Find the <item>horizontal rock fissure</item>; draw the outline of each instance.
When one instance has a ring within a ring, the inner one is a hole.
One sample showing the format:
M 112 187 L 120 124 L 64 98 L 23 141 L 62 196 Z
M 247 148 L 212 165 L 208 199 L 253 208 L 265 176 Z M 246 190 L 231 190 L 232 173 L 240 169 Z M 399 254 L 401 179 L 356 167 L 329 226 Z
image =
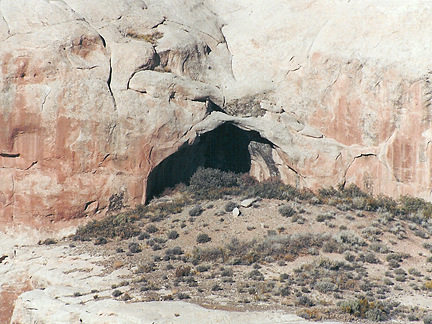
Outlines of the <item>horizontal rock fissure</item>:
M 1 154 L 0 152 L 0 157 L 15 158 L 19 157 L 20 155 L 20 153 L 10 153 L 2 152 Z

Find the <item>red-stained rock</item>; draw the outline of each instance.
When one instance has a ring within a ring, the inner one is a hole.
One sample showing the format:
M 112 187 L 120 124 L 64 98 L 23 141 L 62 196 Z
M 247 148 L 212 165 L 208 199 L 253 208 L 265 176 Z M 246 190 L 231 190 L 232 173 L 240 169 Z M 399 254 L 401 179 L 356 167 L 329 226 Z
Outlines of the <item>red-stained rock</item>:
M 430 8 L 399 4 L 399 11 L 388 1 L 336 4 L 321 0 L 308 6 L 292 1 L 250 4 L 252 11 L 242 2 L 224 3 L 212 1 L 185 3 L 104 0 L 103 5 L 78 0 L 50 3 L 40 0 L 31 0 L 31 5 L 25 5 L 23 1 L 2 0 L 0 8 L 0 222 L 7 224 L 12 222 L 43 226 L 59 220 L 101 215 L 109 211 L 110 201 L 117 197 L 125 207 L 144 203 L 148 195 L 147 182 L 150 175 L 160 163 L 181 149 L 199 142 L 200 136 L 227 122 L 268 141 L 260 147 L 251 148 L 251 174 L 262 180 L 276 175 L 288 183 L 313 189 L 345 183 L 353 183 L 370 192 L 392 195 L 410 194 L 430 199 L 431 176 L 430 77 L 424 58 L 431 52 L 428 28 L 410 24 L 411 18 L 426 19 Z M 235 102 L 242 102 L 233 116 L 213 111 L 230 107 Z M 413 35 L 408 45 L 393 36 L 393 31 L 400 36 Z

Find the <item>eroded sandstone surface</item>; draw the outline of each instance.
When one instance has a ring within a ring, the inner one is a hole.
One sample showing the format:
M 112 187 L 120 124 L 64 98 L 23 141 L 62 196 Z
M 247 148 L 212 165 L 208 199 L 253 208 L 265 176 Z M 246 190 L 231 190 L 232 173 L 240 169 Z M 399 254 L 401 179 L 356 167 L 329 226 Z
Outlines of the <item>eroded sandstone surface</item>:
M 354 182 L 364 190 L 394 196 L 409 194 L 431 199 L 430 103 L 431 5 L 422 1 L 342 1 L 338 0 L 300 1 L 199 1 L 107 0 L 95 2 L 76 0 L 53 1 L 41 0 L 0 0 L 0 123 L 0 219 L 3 224 L 22 223 L 39 227 L 58 220 L 89 216 L 146 202 L 151 174 L 166 158 L 193 145 L 200 145 L 201 136 L 227 123 L 254 134 L 249 140 L 250 173 L 261 180 L 274 176 L 301 187 L 316 188 Z M 197 157 L 182 155 L 182 165 L 204 165 L 216 156 L 222 161 L 229 152 L 221 150 L 210 156 L 194 148 Z M 162 184 L 175 173 L 189 174 L 191 170 L 171 170 L 156 174 Z

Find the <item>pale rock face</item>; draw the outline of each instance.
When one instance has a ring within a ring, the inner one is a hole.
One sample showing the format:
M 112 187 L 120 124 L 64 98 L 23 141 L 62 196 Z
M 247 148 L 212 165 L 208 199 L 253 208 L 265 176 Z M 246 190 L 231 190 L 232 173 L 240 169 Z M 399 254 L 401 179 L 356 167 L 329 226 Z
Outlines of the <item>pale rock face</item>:
M 427 58 L 432 54 L 430 38 L 431 25 L 427 18 L 432 9 L 431 5 L 422 1 L 284 1 L 274 0 L 263 3 L 252 1 L 234 1 L 220 5 L 219 1 L 210 1 L 212 7 L 225 22 L 223 31 L 232 55 L 233 71 L 237 84 L 224 94 L 234 99 L 244 92 L 272 91 L 274 107 L 278 102 L 284 111 L 294 113 L 301 125 L 306 125 L 304 135 L 319 136 L 319 132 L 326 138 L 333 139 L 345 147 L 338 156 L 339 162 L 326 172 L 316 169 L 312 171 L 313 163 L 305 165 L 306 169 L 295 167 L 308 184 L 313 186 L 314 179 L 333 173 L 333 184 L 326 181 L 324 185 L 335 185 L 338 180 L 349 183 L 355 183 L 360 187 L 376 194 L 381 193 L 393 196 L 404 194 L 418 195 L 430 200 L 431 176 L 429 138 L 424 135 L 430 128 L 430 63 Z M 273 115 L 280 121 L 287 125 L 285 113 Z
M 432 53 L 431 5 L 422 1 L 348 1 L 330 0 L 308 1 L 164 1 L 117 0 L 89 1 L 1 0 L 0 5 L 0 142 L 0 220 L 3 224 L 22 223 L 34 226 L 45 226 L 55 221 L 109 212 L 112 198 L 121 197 L 123 206 L 132 206 L 147 201 L 148 179 L 160 163 L 188 145 L 198 144 L 203 136 L 227 122 L 252 135 L 247 148 L 250 160 L 250 173 L 260 180 L 275 176 L 290 184 L 313 189 L 345 183 L 353 183 L 370 192 L 392 195 L 413 194 L 430 200 L 431 168 L 430 57 Z M 235 102 L 242 102 L 231 115 L 220 112 Z
M 205 75 L 198 73 L 201 66 L 212 62 L 205 51 L 197 52 L 197 48 L 208 47 L 199 35 L 204 33 L 216 40 L 221 39 L 221 34 L 215 17 L 212 26 L 203 23 L 211 14 L 208 10 L 199 18 L 200 4 L 189 15 L 202 20 L 189 31 L 177 20 L 189 18 L 177 14 L 169 24 L 178 26 L 160 26 L 167 18 L 158 11 L 164 9 L 158 5 L 150 6 L 141 1 L 106 1 L 102 2 L 32 0 L 30 5 L 27 1 L 1 1 L 0 48 L 0 88 L 1 124 L 5 125 L 0 132 L 0 161 L 1 167 L 0 218 L 3 223 L 13 222 L 40 226 L 37 216 L 48 222 L 108 211 L 111 196 L 123 195 L 125 205 L 143 203 L 146 198 L 146 179 L 151 169 L 183 144 L 185 133 L 208 114 L 206 100 L 210 98 L 219 103 L 223 102 L 221 91 L 211 84 L 195 81 Z M 178 83 L 174 92 L 178 95 L 171 98 L 169 89 L 160 90 L 163 95 L 128 88 L 131 78 L 136 84 L 144 71 L 156 69 L 160 72 L 148 71 L 163 81 L 165 75 L 173 78 L 159 84 L 163 87 Z M 176 71 L 176 75 L 164 72 L 171 70 Z M 202 32 L 198 25 L 206 27 Z

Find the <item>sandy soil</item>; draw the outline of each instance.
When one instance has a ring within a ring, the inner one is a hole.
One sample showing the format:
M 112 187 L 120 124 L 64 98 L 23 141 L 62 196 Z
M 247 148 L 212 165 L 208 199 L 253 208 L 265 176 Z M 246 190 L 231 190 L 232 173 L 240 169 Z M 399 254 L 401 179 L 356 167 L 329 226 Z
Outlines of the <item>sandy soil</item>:
M 1 291 L 3 311 L 2 323 L 12 316 L 15 306 L 19 304 L 20 310 L 15 310 L 14 318 L 25 318 L 29 313 L 36 314 L 23 300 L 22 292 L 34 289 L 44 290 L 52 300 L 62 296 L 71 304 L 92 305 L 96 302 L 115 301 L 129 306 L 156 301 L 180 301 L 196 304 L 208 309 L 231 311 L 269 311 L 281 314 L 297 314 L 304 318 L 323 321 L 371 322 L 366 316 L 359 317 L 342 310 L 341 303 L 347 300 L 367 299 L 373 305 L 382 304 L 384 320 L 401 323 L 426 317 L 431 311 L 431 271 L 429 237 L 424 227 L 407 220 L 392 219 L 385 213 L 342 211 L 333 206 L 259 199 L 250 207 L 239 207 L 241 214 L 237 217 L 224 209 L 230 199 L 239 205 L 241 201 L 235 197 L 222 200 L 201 202 L 202 214 L 193 217 L 188 214 L 193 206 L 185 207 L 181 213 L 171 215 L 162 221 L 155 222 L 145 219 L 139 220 L 143 233 L 151 224 L 157 228 L 140 240 L 136 237 L 127 240 L 109 239 L 106 244 L 96 245 L 94 239 L 86 242 L 74 241 L 71 236 L 57 239 L 56 244 L 37 244 L 37 240 L 45 240 L 35 235 L 32 239 L 3 234 L 0 255 L 6 256 L 0 265 Z M 321 245 L 296 253 L 263 257 L 257 262 L 239 262 L 232 258 L 217 257 L 209 260 L 196 260 L 197 250 L 224 249 L 235 238 L 238 242 L 269 241 L 295 234 L 299 236 L 309 234 L 328 234 Z M 329 251 L 322 245 L 341 237 L 341 233 L 348 233 L 365 244 L 360 246 L 349 242 L 342 245 L 346 251 Z M 296 211 L 295 216 L 283 217 L 278 210 L 281 205 L 288 205 Z M 205 243 L 197 243 L 197 235 L 207 233 L 211 240 Z M 395 253 L 405 254 L 402 259 L 392 263 L 388 261 Z M 339 261 L 339 268 L 335 270 L 321 265 Z M 176 239 L 167 239 L 172 230 L 179 234 Z M 130 250 L 132 241 L 139 246 L 139 252 Z M 66 291 L 49 290 L 53 287 L 67 287 Z M 182 253 L 171 253 L 176 247 L 180 247 Z M 27 300 L 42 298 L 28 295 Z M 233 317 L 229 323 L 241 323 Z M 170 201 L 168 196 L 162 201 Z M 40 310 L 38 314 L 47 314 Z

